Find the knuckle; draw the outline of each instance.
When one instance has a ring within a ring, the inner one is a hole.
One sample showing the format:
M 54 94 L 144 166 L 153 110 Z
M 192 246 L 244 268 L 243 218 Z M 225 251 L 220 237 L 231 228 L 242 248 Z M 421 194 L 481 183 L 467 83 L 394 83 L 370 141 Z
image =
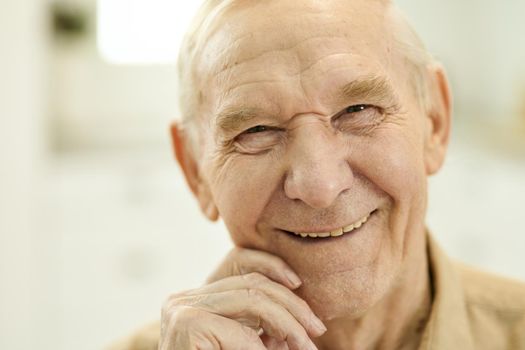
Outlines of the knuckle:
M 171 324 L 176 327 L 179 326 L 188 326 L 195 322 L 198 322 L 202 316 L 200 311 L 196 309 L 188 306 L 179 306 L 172 309 L 169 316 Z
M 296 332 L 298 333 L 293 333 L 287 334 L 285 335 L 283 340 L 286 342 L 290 349 L 295 350 L 299 350 L 306 349 L 310 348 L 311 341 L 306 332 Z
M 272 333 L 271 336 L 276 339 L 280 341 L 284 341 L 286 342 L 290 337 L 290 336 L 285 329 L 278 327 L 276 327 L 272 329 Z
M 249 284 L 254 286 L 258 286 L 264 283 L 268 282 L 268 278 L 262 274 L 258 272 L 252 272 L 247 274 L 243 275 L 243 277 Z
M 308 347 L 311 343 L 311 341 L 308 335 L 304 329 L 301 329 L 298 333 L 293 336 L 295 339 L 296 343 L 300 345 L 299 349 L 303 349 L 308 348 Z
M 168 314 L 162 316 L 160 335 L 160 344 L 164 345 L 167 348 L 172 348 L 170 344 L 185 340 L 192 334 L 191 330 L 195 329 L 194 324 L 199 321 L 196 316 L 196 312 L 189 307 L 178 307 Z M 160 348 L 165 348 L 161 346 Z
M 219 349 L 220 345 L 215 338 L 209 331 L 207 324 L 208 324 L 210 314 L 200 309 L 186 305 L 178 305 L 170 310 L 169 316 L 161 321 L 161 329 L 159 341 L 159 349 L 191 349 L 208 350 Z
M 254 302 L 260 302 L 263 297 L 263 293 L 259 290 L 254 288 L 248 288 L 245 290 L 248 298 L 250 299 L 254 299 Z
M 256 343 L 260 338 L 259 339 L 259 334 L 253 329 L 249 327 L 243 326 L 241 328 L 243 333 L 245 336 L 247 341 L 248 341 L 251 343 Z

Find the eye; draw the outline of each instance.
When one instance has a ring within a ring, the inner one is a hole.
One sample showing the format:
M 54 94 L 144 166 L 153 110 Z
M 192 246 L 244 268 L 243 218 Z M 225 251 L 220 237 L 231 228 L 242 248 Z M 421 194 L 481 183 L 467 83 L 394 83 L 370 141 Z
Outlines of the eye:
M 264 131 L 268 131 L 270 129 L 266 126 L 262 125 L 258 125 L 256 126 L 251 128 L 245 131 L 246 133 L 250 134 L 264 132 Z
M 358 104 L 347 107 L 334 118 L 334 126 L 341 131 L 357 134 L 365 134 L 371 131 L 383 121 L 385 117 L 384 111 L 379 107 L 373 105 L 363 104 Z
M 271 149 L 281 141 L 282 137 L 282 130 L 278 128 L 261 125 L 257 125 L 257 126 L 247 129 L 235 138 L 234 143 L 235 146 L 239 152 L 247 154 L 257 154 Z
M 373 107 L 370 105 L 361 104 L 359 105 L 355 105 L 351 106 L 346 109 L 346 113 L 355 113 L 363 111 L 368 108 L 369 108 Z

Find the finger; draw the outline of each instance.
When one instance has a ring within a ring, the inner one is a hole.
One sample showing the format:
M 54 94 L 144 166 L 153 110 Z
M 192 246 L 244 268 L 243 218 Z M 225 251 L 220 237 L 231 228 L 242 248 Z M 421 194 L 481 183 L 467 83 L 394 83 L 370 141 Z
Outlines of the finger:
M 192 307 L 179 307 L 170 316 L 170 320 L 165 320 L 169 325 L 167 329 L 162 332 L 159 350 L 188 350 L 192 349 L 211 350 L 267 350 L 256 331 L 233 320 Z
M 282 284 L 291 289 L 297 289 L 301 284 L 301 280 L 286 262 L 279 257 L 269 253 L 261 251 L 242 248 L 234 248 L 228 255 L 224 263 L 208 278 L 208 282 L 213 282 L 230 276 L 246 274 L 253 272 L 258 272 L 277 282 Z
M 282 341 L 286 341 L 288 346 L 292 350 L 302 350 L 317 349 L 300 323 L 283 307 L 269 298 L 266 294 L 257 289 L 240 289 L 204 295 L 181 297 L 175 302 L 181 305 L 185 304 L 199 309 L 235 320 L 242 324 L 255 330 L 262 328 L 267 335 Z
M 185 293 L 185 295 L 203 295 L 224 292 L 230 290 L 257 289 L 266 294 L 269 298 L 283 307 L 305 328 L 310 336 L 317 337 L 323 334 L 327 330 L 322 322 L 313 312 L 306 302 L 287 288 L 258 273 L 250 273 L 250 274 L 226 278 L 192 291 Z

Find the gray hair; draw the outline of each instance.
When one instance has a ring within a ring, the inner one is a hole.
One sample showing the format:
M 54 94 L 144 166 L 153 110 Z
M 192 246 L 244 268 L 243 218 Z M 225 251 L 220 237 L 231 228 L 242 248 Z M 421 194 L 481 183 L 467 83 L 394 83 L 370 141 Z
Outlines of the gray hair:
M 194 18 L 183 40 L 179 54 L 178 63 L 178 94 L 179 110 L 182 124 L 195 151 L 198 147 L 199 129 L 202 125 L 196 121 L 203 98 L 202 92 L 198 88 L 199 83 L 197 70 L 200 57 L 216 19 L 241 0 L 205 0 Z M 421 39 L 402 12 L 389 0 L 378 0 L 388 6 L 387 16 L 390 20 L 393 28 L 392 35 L 394 42 L 394 50 L 402 57 L 412 73 L 410 82 L 414 89 L 416 97 L 424 109 L 429 108 L 429 100 L 427 67 L 435 62 L 432 56 L 427 50 Z

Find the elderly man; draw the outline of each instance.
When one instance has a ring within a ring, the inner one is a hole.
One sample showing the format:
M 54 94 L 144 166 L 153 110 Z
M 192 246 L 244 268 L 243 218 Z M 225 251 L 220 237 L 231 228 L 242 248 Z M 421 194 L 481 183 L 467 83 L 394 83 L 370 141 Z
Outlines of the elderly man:
M 451 263 L 425 230 L 427 177 L 437 172 L 444 161 L 450 131 L 451 97 L 444 70 L 427 53 L 415 33 L 389 0 L 209 0 L 204 3 L 182 47 L 180 64 L 182 122 L 172 126 L 175 153 L 189 185 L 209 220 L 223 219 L 236 246 L 204 287 L 170 296 L 163 306 L 161 324 L 142 331 L 120 346 L 125 349 L 375 349 L 525 349 L 525 286 Z

